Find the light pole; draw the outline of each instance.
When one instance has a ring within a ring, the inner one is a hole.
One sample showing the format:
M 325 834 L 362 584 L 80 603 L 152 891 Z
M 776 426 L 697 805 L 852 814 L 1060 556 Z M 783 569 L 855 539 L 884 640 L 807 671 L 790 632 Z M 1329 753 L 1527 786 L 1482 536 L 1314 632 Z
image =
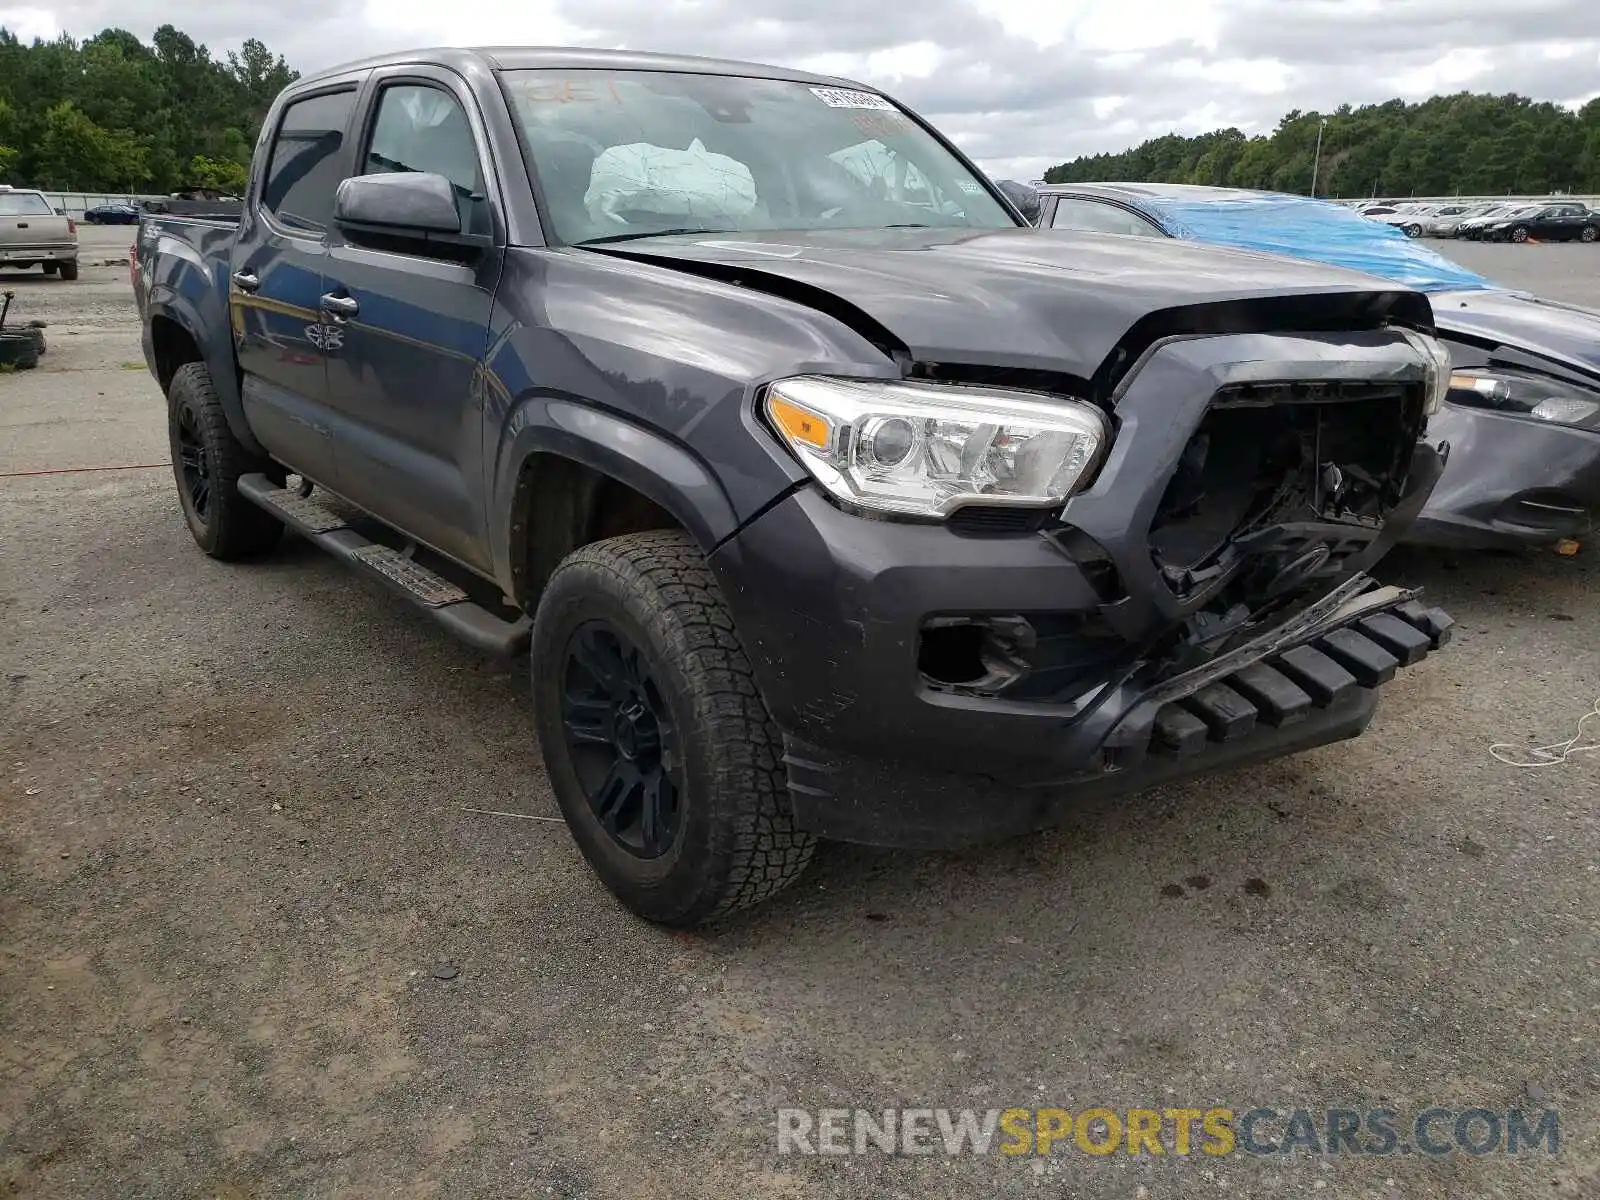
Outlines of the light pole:
M 1320 148 L 1322 143 L 1323 133 L 1327 123 L 1327 118 L 1322 118 L 1319 123 L 1314 158 L 1313 172 L 1310 193 L 1311 197 L 1315 198 L 1320 162 Z

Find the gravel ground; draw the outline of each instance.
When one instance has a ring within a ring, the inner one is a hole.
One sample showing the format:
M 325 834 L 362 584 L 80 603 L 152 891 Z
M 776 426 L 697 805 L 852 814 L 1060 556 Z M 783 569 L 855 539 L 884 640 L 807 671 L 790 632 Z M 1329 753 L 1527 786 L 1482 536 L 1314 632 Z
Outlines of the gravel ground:
M 465 806 L 555 816 L 532 733 L 523 664 L 484 661 L 302 543 L 248 568 L 210 563 L 189 542 L 164 468 L 162 400 L 141 365 L 125 267 L 88 267 L 75 285 L 10 274 L 21 316 L 49 319 L 51 352 L 38 372 L 0 377 L 0 955 L 0 1194 L 49 1197 L 514 1196 L 585 1198 L 926 1197 L 1592 1197 L 1600 1193 L 1598 755 L 1537 772 L 1501 766 L 1487 745 L 1559 740 L 1600 689 L 1596 559 L 1403 556 L 1386 568 L 1456 614 L 1459 638 L 1391 686 L 1373 729 L 1357 743 L 1077 812 L 1061 830 L 969 854 L 917 855 L 831 847 L 796 891 L 717 933 L 672 936 L 627 917 L 597 885 L 559 825 L 464 813 Z M 1393 1107 L 1407 1120 L 1429 1105 L 1560 1110 L 1558 1156 L 1110 1155 L 812 1158 L 775 1155 L 777 1107 Z M 1600 305 L 1600 248 L 1445 246 L 1503 281 Z M 116 254 L 128 231 L 85 230 L 85 244 Z M 19 473 L 72 467 L 131 468 L 50 476 Z

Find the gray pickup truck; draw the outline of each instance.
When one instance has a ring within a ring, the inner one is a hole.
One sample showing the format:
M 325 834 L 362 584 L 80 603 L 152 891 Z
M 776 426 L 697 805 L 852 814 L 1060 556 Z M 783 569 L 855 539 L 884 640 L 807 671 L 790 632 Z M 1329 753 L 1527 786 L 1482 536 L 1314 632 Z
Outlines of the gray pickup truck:
M 798 876 L 819 837 L 912 847 L 951 846 L 1043 828 L 1070 802 L 1325 745 L 1364 730 L 1385 682 L 1447 640 L 1449 617 L 1365 573 L 1412 520 L 1440 471 L 1441 450 L 1418 439 L 1449 378 L 1423 294 L 1332 268 L 1194 246 L 1033 231 L 998 189 L 922 118 L 860 83 L 744 64 L 616 52 L 491 49 L 406 53 L 343 67 L 294 83 L 268 114 L 238 221 L 146 217 L 134 261 L 149 365 L 167 398 L 178 500 L 199 547 L 220 559 L 264 554 L 287 528 L 378 579 L 453 633 L 492 653 L 530 652 L 535 728 L 558 803 L 583 854 L 622 901 L 651 920 L 688 926 L 769 896 Z
M 79 241 L 75 221 L 54 209 L 42 192 L 0 185 L 0 269 L 25 269 L 39 264 L 47 275 L 56 274 L 68 281 L 77 279 L 79 270 Z

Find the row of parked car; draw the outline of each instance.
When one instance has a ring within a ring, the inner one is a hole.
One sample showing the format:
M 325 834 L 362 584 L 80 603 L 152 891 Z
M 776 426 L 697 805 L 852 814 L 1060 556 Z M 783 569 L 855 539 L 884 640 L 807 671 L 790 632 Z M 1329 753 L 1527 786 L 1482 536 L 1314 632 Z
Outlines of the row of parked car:
M 1474 240 L 1523 242 L 1532 241 L 1578 241 L 1590 243 L 1600 240 L 1600 213 L 1576 201 L 1528 203 L 1521 200 L 1476 204 L 1415 204 L 1371 205 L 1357 211 L 1369 219 L 1394 226 L 1411 237 L 1466 238 Z

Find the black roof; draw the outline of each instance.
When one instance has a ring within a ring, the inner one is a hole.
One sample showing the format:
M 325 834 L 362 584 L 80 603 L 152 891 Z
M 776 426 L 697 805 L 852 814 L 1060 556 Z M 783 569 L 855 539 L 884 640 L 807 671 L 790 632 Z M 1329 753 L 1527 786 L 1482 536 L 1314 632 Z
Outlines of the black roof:
M 359 70 L 406 64 L 435 64 L 458 69 L 472 65 L 485 66 L 492 70 L 541 69 L 586 69 L 652 71 L 781 79 L 821 86 L 846 87 L 876 91 L 856 81 L 776 66 L 695 56 L 572 47 L 497 46 L 468 48 L 436 47 L 397 52 L 337 65 L 297 81 L 296 87 Z

